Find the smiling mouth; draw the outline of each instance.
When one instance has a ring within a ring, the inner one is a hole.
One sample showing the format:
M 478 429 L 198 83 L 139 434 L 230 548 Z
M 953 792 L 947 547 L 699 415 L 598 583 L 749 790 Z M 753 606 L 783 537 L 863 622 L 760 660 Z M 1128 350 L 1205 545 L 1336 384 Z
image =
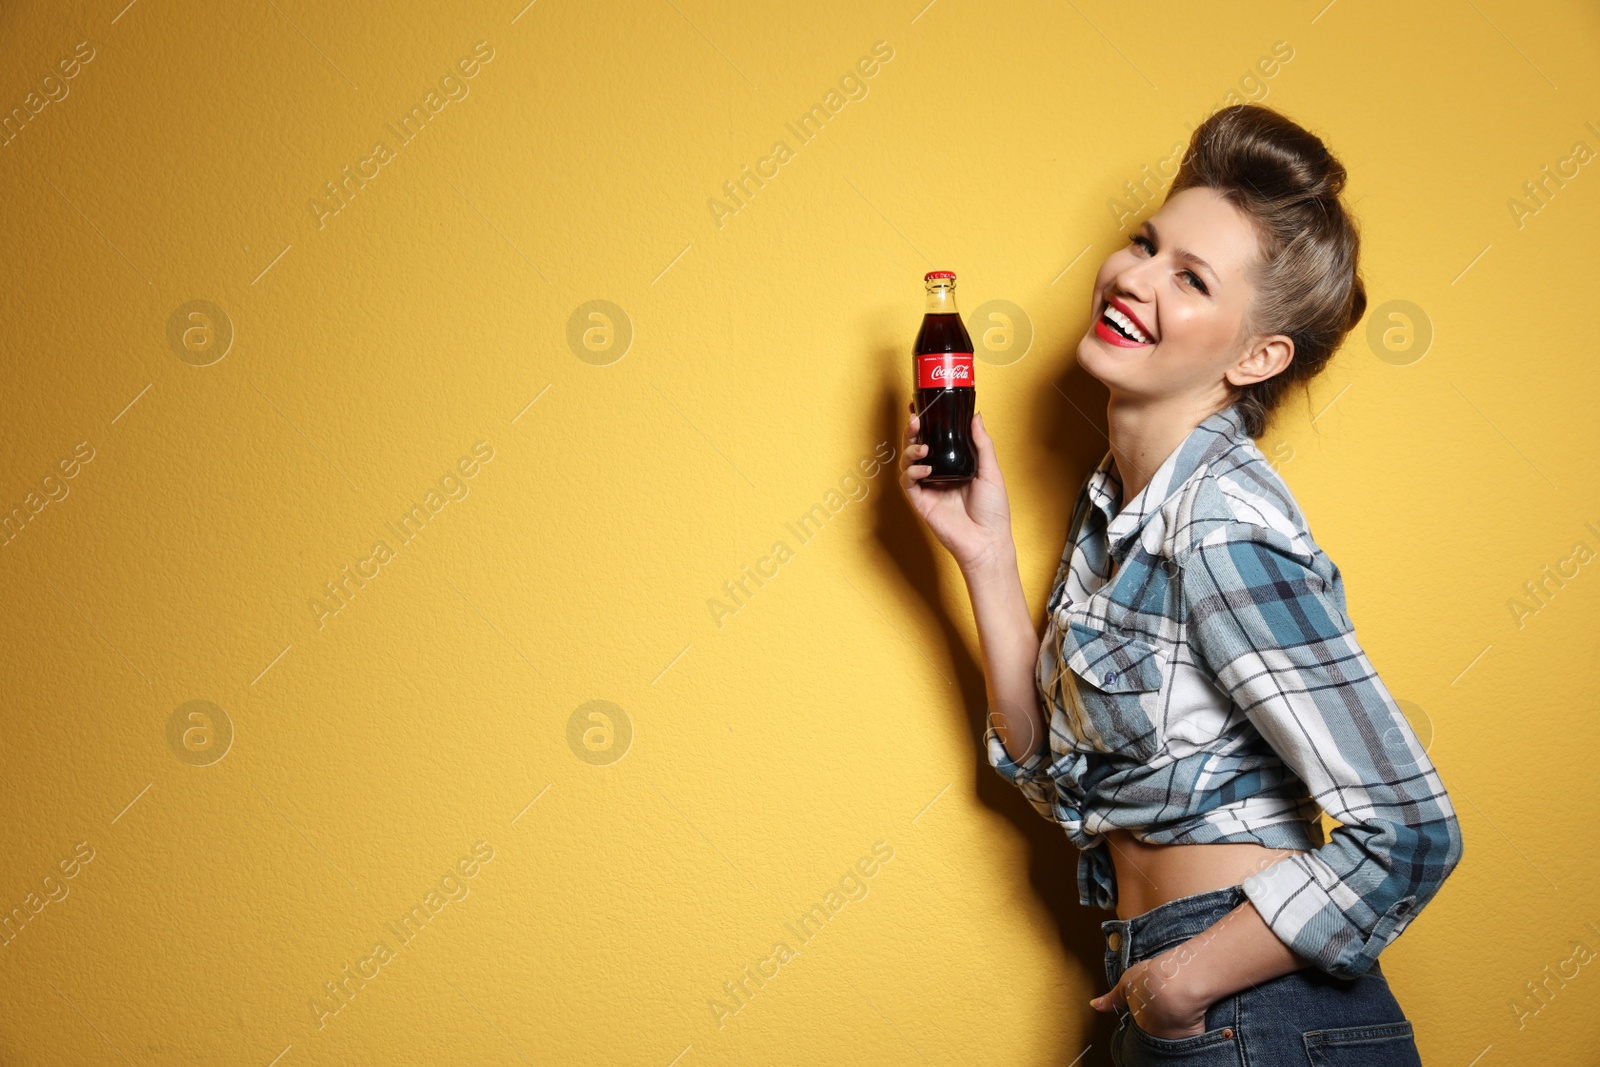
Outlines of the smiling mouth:
M 1108 302 L 1103 310 L 1100 321 L 1119 338 L 1134 344 L 1150 344 L 1154 341 L 1128 316 Z

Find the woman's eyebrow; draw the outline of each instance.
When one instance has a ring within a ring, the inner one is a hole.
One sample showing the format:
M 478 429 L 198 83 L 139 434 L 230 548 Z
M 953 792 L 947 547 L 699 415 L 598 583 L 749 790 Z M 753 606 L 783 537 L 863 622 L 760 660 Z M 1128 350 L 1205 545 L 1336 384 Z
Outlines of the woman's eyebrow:
M 1174 248 L 1173 252 L 1175 256 L 1186 260 L 1204 269 L 1215 280 L 1220 282 L 1216 271 L 1202 258 L 1190 251 L 1180 248 Z M 1150 221 L 1146 220 L 1142 225 L 1147 229 L 1154 240 L 1159 244 L 1159 236 L 1156 229 Z

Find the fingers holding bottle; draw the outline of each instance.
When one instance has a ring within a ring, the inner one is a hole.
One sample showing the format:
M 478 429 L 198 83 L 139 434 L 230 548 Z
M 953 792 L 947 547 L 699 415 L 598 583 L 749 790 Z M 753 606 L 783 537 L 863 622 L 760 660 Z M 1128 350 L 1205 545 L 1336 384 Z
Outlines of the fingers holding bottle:
M 975 412 L 972 423 L 972 433 L 973 441 L 978 458 L 978 472 L 976 477 L 982 480 L 993 481 L 1003 484 L 998 462 L 992 438 L 988 435 L 981 412 Z
M 909 418 L 904 434 L 904 444 L 899 462 L 902 472 L 901 484 L 908 490 L 932 469 L 929 465 L 916 462 L 926 456 L 928 449 L 926 445 L 917 443 L 916 437 L 920 429 L 920 420 L 914 411 L 914 401 L 911 406 L 913 411 Z
M 972 422 L 972 432 L 974 447 L 978 460 L 978 469 L 975 476 L 966 486 L 965 498 L 966 510 L 974 525 L 981 529 L 994 544 L 1009 542 L 1011 538 L 1011 516 L 1008 492 L 1001 473 L 994 442 L 986 430 L 981 414 L 975 413 Z

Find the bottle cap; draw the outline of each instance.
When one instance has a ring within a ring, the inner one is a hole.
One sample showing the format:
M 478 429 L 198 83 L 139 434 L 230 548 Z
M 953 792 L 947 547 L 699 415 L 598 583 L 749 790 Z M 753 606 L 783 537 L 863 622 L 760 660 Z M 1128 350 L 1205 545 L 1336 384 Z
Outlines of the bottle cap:
M 955 273 L 950 271 L 932 271 L 925 275 L 925 281 L 941 278 L 955 279 Z

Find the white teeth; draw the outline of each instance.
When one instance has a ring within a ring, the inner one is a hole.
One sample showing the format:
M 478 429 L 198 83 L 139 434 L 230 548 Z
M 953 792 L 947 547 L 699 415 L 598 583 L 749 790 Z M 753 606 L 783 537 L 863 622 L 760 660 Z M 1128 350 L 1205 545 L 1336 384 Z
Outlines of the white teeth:
M 1104 313 L 1105 317 L 1111 319 L 1124 328 L 1132 337 L 1143 343 L 1152 343 L 1152 339 L 1137 326 L 1130 317 L 1119 311 L 1115 306 L 1108 304 Z

